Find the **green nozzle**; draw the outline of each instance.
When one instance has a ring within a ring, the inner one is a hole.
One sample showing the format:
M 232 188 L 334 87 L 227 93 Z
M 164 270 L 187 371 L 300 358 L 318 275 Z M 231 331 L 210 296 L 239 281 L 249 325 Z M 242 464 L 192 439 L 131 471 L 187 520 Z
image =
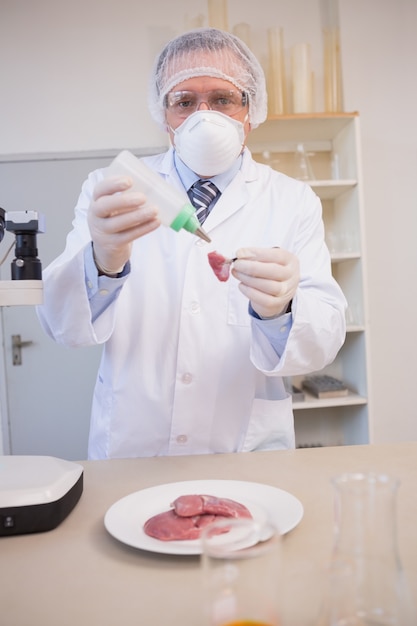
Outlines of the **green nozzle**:
M 181 210 L 173 221 L 170 225 L 171 228 L 178 232 L 182 228 L 192 233 L 193 233 L 198 229 L 200 225 L 198 219 L 195 214 L 195 208 L 190 204 L 188 203 L 183 206 Z
M 205 232 L 201 227 L 198 219 L 195 213 L 195 209 L 191 204 L 187 203 L 182 208 L 180 212 L 169 226 L 177 232 L 182 228 L 196 235 L 205 241 L 210 242 L 211 240 Z

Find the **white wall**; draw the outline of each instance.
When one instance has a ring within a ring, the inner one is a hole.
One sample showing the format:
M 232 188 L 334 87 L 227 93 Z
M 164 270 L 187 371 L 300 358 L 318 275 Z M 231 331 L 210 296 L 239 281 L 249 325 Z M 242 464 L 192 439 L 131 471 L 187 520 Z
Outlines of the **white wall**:
M 15 0 L 0 4 L 0 48 L 3 67 L 1 90 L 5 97 L 0 100 L 0 153 L 49 152 L 160 145 L 166 142 L 165 134 L 158 131 L 147 110 L 146 92 L 150 68 L 156 55 L 164 43 L 184 30 L 187 25 L 200 18 L 207 24 L 207 0 L 177 0 L 174 11 L 171 0 L 155 0 L 147 4 L 134 0 Z M 284 25 L 287 46 L 297 41 L 312 41 L 316 63 L 321 52 L 318 3 L 311 0 L 261 0 L 257 3 L 241 0 L 228 0 L 230 27 L 242 21 L 251 23 L 254 48 L 262 59 L 266 56 L 265 28 L 271 24 Z
M 415 32 L 417 21 L 417 1 L 410 0 L 341 0 L 342 36 L 346 105 L 347 109 L 356 108 L 361 112 L 362 143 L 368 265 L 368 278 L 371 327 L 372 409 L 376 425 L 373 440 L 383 442 L 417 439 L 417 413 L 415 401 L 416 367 L 414 360 L 417 349 L 417 244 L 417 198 L 416 191 L 417 169 L 417 39 Z
M 146 89 L 149 71 L 155 55 L 163 43 L 200 17 L 206 23 L 206 2 L 202 0 L 177 0 L 174 10 L 171 0 L 155 0 L 146 4 L 128 0 L 15 0 L 0 4 L 0 58 L 2 62 L 0 109 L 0 158 L 24 153 L 61 152 L 165 145 L 166 139 L 151 120 L 146 107 Z M 377 426 L 372 434 L 374 441 L 417 439 L 417 414 L 414 403 L 415 367 L 412 359 L 417 351 L 417 276 L 417 203 L 414 189 L 417 169 L 417 82 L 416 77 L 417 39 L 415 35 L 417 0 L 340 0 L 345 111 L 359 110 L 361 117 L 370 317 L 371 321 L 371 389 L 373 393 L 372 409 Z M 312 0 L 229 0 L 229 26 L 242 21 L 252 23 L 252 47 L 263 62 L 266 54 L 266 27 L 280 24 L 284 29 L 286 49 L 298 41 L 311 42 L 316 75 L 317 111 L 322 105 L 321 40 L 319 3 Z

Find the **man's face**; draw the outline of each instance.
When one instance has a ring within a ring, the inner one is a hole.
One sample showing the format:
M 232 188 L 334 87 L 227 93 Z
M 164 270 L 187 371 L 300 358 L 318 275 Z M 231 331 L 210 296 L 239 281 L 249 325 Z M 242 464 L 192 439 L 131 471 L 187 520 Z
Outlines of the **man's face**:
M 191 92 L 198 100 L 197 110 L 206 110 L 210 109 L 209 101 L 215 91 L 228 93 L 233 92 L 233 97 L 241 98 L 241 92 L 233 84 L 226 80 L 220 78 L 205 76 L 200 76 L 188 79 L 176 85 L 171 91 L 176 93 L 181 92 Z M 186 118 L 178 113 L 174 107 L 167 106 L 165 113 L 168 132 L 173 143 L 173 134 L 172 129 L 175 130 Z M 248 103 L 237 112 L 228 116 L 243 123 L 245 132 L 245 141 L 250 129 L 250 124 L 247 119 L 248 109 Z

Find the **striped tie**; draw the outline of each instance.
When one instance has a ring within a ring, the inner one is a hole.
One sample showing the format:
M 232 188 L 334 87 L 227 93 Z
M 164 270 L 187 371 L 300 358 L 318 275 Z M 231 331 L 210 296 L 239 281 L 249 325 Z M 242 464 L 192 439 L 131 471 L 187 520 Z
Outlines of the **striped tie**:
M 196 215 L 199 220 L 200 224 L 203 224 L 210 211 L 210 206 L 220 193 L 217 187 L 209 180 L 202 180 L 200 179 L 193 184 L 188 193 L 191 202 L 196 209 Z

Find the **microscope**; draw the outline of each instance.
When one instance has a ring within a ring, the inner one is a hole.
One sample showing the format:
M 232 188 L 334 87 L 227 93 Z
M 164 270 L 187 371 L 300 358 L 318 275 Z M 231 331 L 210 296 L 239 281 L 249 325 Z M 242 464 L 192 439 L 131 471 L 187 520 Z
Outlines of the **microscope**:
M 78 502 L 83 490 L 83 467 L 79 464 L 52 456 L 32 455 L 5 455 L 0 458 L 0 537 L 5 536 L 48 531 L 59 525 L 69 514 Z M 25 305 L 36 305 L 42 303 L 42 269 L 37 250 L 37 234 L 45 232 L 43 215 L 31 210 L 6 212 L 0 207 L 0 243 L 3 239 L 6 231 L 14 233 L 15 241 L 0 262 L 0 267 L 15 245 L 15 257 L 11 265 L 11 280 L 0 280 L 0 306 Z
M 44 216 L 33 210 L 27 210 L 7 212 L 0 207 L 0 243 L 7 231 L 15 234 L 15 257 L 11 265 L 11 280 L 0 280 L 0 306 L 25 305 L 36 305 L 42 303 L 42 266 L 38 257 L 37 242 L 37 233 L 45 233 L 45 223 Z M 7 252 L 1 264 L 6 259 Z

